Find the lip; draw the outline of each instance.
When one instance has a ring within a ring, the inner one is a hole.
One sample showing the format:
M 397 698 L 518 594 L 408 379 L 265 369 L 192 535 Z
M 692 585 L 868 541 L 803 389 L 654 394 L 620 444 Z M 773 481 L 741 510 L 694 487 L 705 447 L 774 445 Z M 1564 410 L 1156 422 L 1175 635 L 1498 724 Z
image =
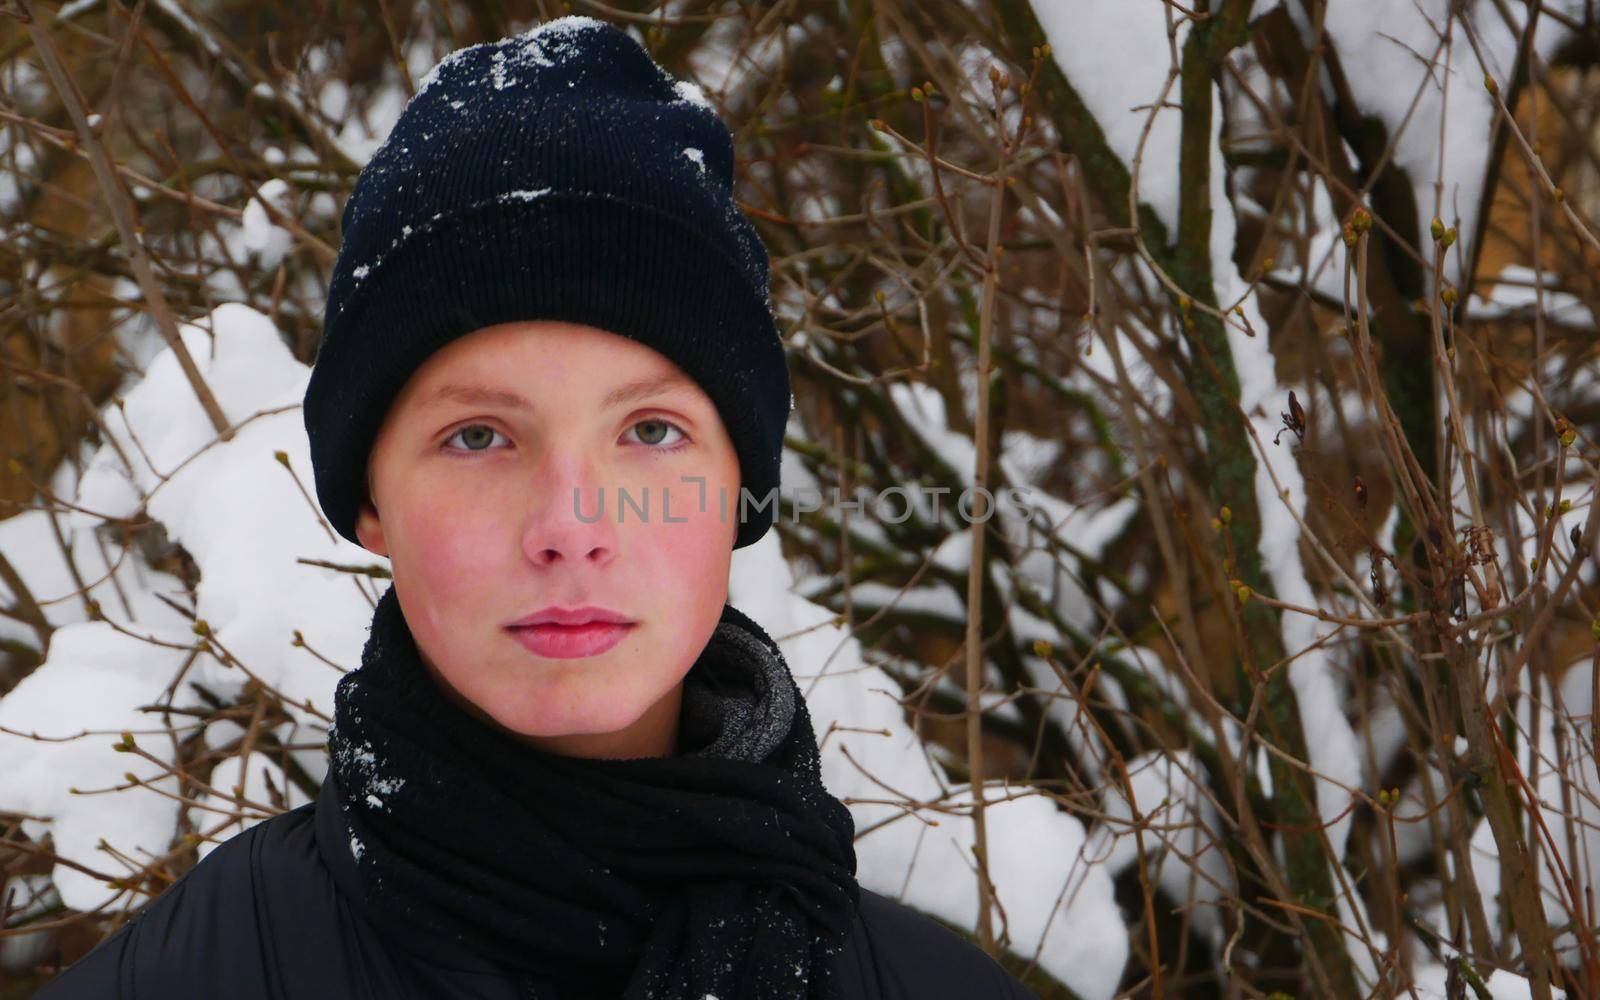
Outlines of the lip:
M 574 626 L 596 623 L 627 625 L 633 623 L 633 619 L 607 608 L 593 605 L 586 605 L 570 608 L 548 606 L 509 623 L 507 627 L 513 628 L 549 624 L 553 625 Z
M 635 625 L 635 621 L 611 609 L 594 605 L 569 607 L 547 606 L 514 621 L 506 626 L 516 640 L 532 653 L 545 658 L 566 659 L 596 656 L 616 646 Z
M 584 624 L 568 625 L 549 623 L 507 627 L 515 639 L 531 652 L 542 657 L 560 659 L 591 657 L 603 653 L 617 645 L 633 627 L 633 623 L 617 623 L 592 620 Z

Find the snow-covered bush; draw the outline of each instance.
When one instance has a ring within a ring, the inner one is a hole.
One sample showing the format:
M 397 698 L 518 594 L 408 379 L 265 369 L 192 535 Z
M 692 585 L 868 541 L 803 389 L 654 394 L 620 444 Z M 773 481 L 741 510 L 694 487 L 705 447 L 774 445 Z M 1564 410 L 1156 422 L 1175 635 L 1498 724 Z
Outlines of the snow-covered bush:
M 850 2 L 828 5 L 669 4 L 617 19 L 735 128 L 741 201 L 772 251 L 772 300 L 790 351 L 793 392 L 778 529 L 735 557 L 729 597 L 779 639 L 814 716 L 828 787 L 853 809 L 861 881 L 974 935 L 1042 995 L 1592 996 L 1600 992 L 1600 950 L 1591 892 L 1600 850 L 1595 713 L 1600 354 L 1600 140 L 1593 5 L 1482 0 L 969 0 L 925 6 Z M 403 4 L 322 24 L 279 2 L 149 3 L 142 27 L 163 49 L 117 48 L 130 27 L 121 4 L 29 2 L 35 25 L 0 18 L 0 186 L 7 349 L 10 516 L 0 521 L 0 924 L 0 975 L 41 980 L 231 835 L 310 799 L 323 777 L 333 685 L 357 660 L 387 562 L 333 534 L 316 510 L 300 409 L 346 194 L 427 70 L 452 46 L 528 28 L 537 5 Z M 74 76 L 63 95 L 43 67 L 49 45 Z

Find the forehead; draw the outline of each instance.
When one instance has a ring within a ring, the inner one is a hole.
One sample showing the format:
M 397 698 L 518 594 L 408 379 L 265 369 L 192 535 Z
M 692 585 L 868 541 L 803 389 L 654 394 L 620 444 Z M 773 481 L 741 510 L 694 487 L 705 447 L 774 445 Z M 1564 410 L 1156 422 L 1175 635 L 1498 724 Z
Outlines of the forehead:
M 451 404 L 495 406 L 505 408 L 535 409 L 534 402 L 516 390 L 499 385 L 470 382 L 441 382 L 420 396 L 418 402 L 423 405 Z M 601 407 L 608 408 L 663 395 L 681 392 L 686 393 L 697 391 L 699 387 L 680 372 L 668 372 L 617 382 L 605 390 L 599 401 Z
M 463 336 L 437 351 L 414 373 L 402 391 L 400 400 L 410 409 L 473 405 L 536 410 L 540 399 L 558 400 L 568 406 L 580 402 L 606 408 L 666 395 L 705 397 L 702 389 L 671 360 L 649 346 L 598 328 L 550 320 L 490 326 Z

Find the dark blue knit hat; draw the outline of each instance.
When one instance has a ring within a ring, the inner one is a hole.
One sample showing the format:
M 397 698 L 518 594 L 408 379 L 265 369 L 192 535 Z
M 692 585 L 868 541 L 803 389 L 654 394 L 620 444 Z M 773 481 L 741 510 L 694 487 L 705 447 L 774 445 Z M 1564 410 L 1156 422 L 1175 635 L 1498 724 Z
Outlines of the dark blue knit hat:
M 774 520 L 784 426 L 792 404 L 785 355 L 771 310 L 767 250 L 733 198 L 733 148 L 729 130 L 693 84 L 673 80 L 626 31 L 593 18 L 567 15 L 516 36 L 452 51 L 425 77 L 386 140 L 362 171 L 343 212 L 343 240 L 331 280 L 322 338 L 303 404 L 319 502 L 337 532 L 353 542 L 371 448 L 390 405 L 412 373 L 438 348 L 477 329 L 518 320 L 557 320 L 593 326 L 647 344 L 680 366 L 714 402 L 739 457 L 742 489 L 755 501 L 747 507 L 730 496 L 729 513 L 743 518 L 734 548 L 758 541 Z

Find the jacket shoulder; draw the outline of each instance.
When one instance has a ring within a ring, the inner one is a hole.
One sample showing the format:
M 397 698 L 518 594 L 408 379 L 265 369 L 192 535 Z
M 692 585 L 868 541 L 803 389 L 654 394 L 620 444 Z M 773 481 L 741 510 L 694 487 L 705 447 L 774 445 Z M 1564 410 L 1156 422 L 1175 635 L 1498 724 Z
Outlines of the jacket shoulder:
M 310 827 L 310 814 L 302 808 L 265 820 L 220 844 L 191 869 L 132 916 L 128 922 L 44 986 L 35 1000 L 140 1000 L 162 997 L 219 995 L 219 987 L 240 1000 L 272 1000 L 281 995 L 264 909 L 266 901 L 258 890 L 260 861 L 280 855 L 299 827 Z
M 1001 1000 L 1035 1000 L 1039 999 L 984 950 L 920 911 L 861 886 L 860 920 L 869 948 L 883 999 L 915 998 L 929 1000 L 974 1000 L 978 998 Z

